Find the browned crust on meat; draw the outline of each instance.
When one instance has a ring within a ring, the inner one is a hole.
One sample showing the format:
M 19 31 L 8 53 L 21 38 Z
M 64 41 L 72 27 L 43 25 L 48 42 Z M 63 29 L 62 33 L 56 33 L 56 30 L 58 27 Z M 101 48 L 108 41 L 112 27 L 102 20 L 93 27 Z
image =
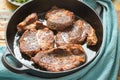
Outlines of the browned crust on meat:
M 57 30 L 63 30 L 68 27 L 72 25 L 75 17 L 73 12 L 71 12 L 68 10 L 58 8 L 54 8 L 56 9 L 53 9 L 47 12 L 46 16 L 47 22 L 47 24 L 50 29 Z
M 17 28 L 18 32 L 22 34 L 25 30 L 36 29 L 41 29 L 47 27 L 43 25 L 42 22 L 41 23 L 38 19 L 37 13 L 33 13 L 29 15 L 24 19 L 24 20 L 17 25 Z
M 31 29 L 31 30 L 26 30 L 21 37 L 19 41 L 20 44 L 20 50 L 24 54 L 28 55 L 29 56 L 36 54 L 37 52 L 39 52 L 40 49 L 40 46 L 38 45 L 38 43 L 36 43 L 35 45 L 32 46 L 32 45 L 34 42 L 37 42 L 37 40 L 36 40 L 36 33 L 37 33 L 37 30 L 34 29 Z M 32 37 L 30 38 L 30 37 Z M 31 41 L 33 41 L 31 42 Z M 33 42 L 33 43 L 32 42 Z
M 43 28 L 45 29 L 39 29 L 37 34 L 39 35 L 37 35 L 38 39 L 38 43 L 40 43 L 41 50 L 46 50 L 50 49 L 54 47 L 54 35 L 52 31 L 47 28 Z M 49 33 L 49 34 L 48 35 L 48 33 Z
M 80 44 L 84 42 L 87 36 L 86 32 L 85 31 L 84 21 L 80 20 L 79 20 L 77 21 L 76 21 L 72 27 L 64 30 L 60 32 L 58 32 L 58 34 L 56 36 L 56 42 L 57 46 L 63 45 L 66 44 L 79 44 L 80 42 Z
M 73 25 L 76 26 L 78 25 L 79 27 L 82 23 L 83 27 L 83 31 L 84 31 L 87 38 L 86 41 L 88 46 L 92 46 L 96 45 L 98 41 L 95 31 L 91 25 L 86 22 L 82 20 L 77 20 L 79 21 L 75 21 L 77 22 Z M 83 40 L 85 40 L 84 37 Z
M 86 22 L 83 20 L 77 20 L 74 24 L 72 28 L 66 29 L 60 32 L 60 31 L 57 33 L 56 38 L 56 45 L 59 46 L 67 44 L 83 44 L 86 40 L 87 44 L 87 45 L 92 46 L 96 45 L 98 40 L 94 29 L 93 29 L 91 25 L 90 25 Z
M 93 46 L 97 44 L 98 40 L 97 36 L 96 35 L 95 30 L 90 26 L 87 38 L 87 45 L 89 46 Z
M 26 26 L 31 24 L 32 23 L 33 23 L 38 20 L 38 17 L 36 13 L 31 13 L 33 14 L 28 15 L 24 20 L 17 25 L 18 32 L 20 33 L 25 31 L 24 28 Z M 32 29 L 35 29 L 35 27 L 32 27 Z
M 84 50 L 81 45 L 75 44 L 70 44 L 56 48 L 51 49 L 46 51 L 41 51 L 34 56 L 36 57 L 32 57 L 32 61 L 37 64 L 41 67 L 42 67 L 49 71 L 56 72 L 63 71 L 67 70 L 72 69 L 82 64 L 86 61 L 85 53 Z
M 54 35 L 52 31 L 47 28 L 43 28 L 45 29 L 35 30 L 37 29 L 26 30 L 21 37 L 19 41 L 20 45 L 20 51 L 24 54 L 28 55 L 29 56 L 33 55 L 42 50 L 47 50 L 53 48 L 54 44 L 53 46 L 54 40 Z

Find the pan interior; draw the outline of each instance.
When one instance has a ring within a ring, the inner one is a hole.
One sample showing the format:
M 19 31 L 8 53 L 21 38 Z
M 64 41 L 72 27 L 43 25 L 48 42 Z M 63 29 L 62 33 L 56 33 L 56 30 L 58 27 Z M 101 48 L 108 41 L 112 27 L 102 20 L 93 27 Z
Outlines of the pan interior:
M 19 45 L 19 41 L 20 37 L 18 33 L 16 33 L 14 40 L 14 54 L 15 56 L 21 63 L 26 64 L 24 65 L 28 67 L 37 70 L 35 69 L 39 70 L 43 70 L 43 69 L 39 67 L 38 69 L 38 66 L 33 63 L 29 58 L 30 57 L 25 56 L 27 55 L 22 55 L 21 51 L 20 53 Z M 88 64 L 90 62 L 96 57 L 98 49 L 96 49 L 96 46 L 92 47 L 88 47 L 86 43 L 85 42 L 82 46 L 84 49 L 86 53 L 86 58 L 87 58 L 85 63 L 84 64 L 79 66 L 79 67 L 83 67 L 81 66 Z M 43 13 L 39 13 L 38 16 L 40 21 L 44 23 L 43 24 L 46 22 L 45 17 L 45 12 Z M 76 15 L 76 20 L 81 19 L 79 20 L 83 20 L 83 19 L 77 16 Z

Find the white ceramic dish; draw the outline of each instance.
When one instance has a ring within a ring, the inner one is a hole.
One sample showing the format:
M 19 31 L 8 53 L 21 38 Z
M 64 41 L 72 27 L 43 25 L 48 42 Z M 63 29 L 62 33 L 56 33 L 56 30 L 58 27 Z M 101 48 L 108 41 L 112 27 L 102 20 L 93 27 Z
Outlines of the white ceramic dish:
M 10 0 L 8 0 L 8 2 L 16 6 L 20 6 L 24 4 L 25 3 L 27 2 L 21 3 L 20 3 Z M 30 1 L 32 0 L 29 0 L 26 2 Z

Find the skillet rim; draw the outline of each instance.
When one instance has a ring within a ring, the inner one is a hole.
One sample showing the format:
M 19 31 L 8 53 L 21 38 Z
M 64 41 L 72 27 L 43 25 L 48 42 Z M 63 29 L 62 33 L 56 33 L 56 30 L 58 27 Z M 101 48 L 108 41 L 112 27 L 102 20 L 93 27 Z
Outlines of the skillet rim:
M 7 48 L 11 55 L 15 58 L 23 65 L 29 69 L 27 70 L 31 69 L 39 72 L 48 73 L 56 74 L 57 73 L 64 73 L 74 71 L 79 69 L 80 70 L 84 68 L 82 67 L 84 67 L 91 63 L 98 55 L 100 51 L 103 44 L 104 37 L 103 33 L 104 35 L 103 26 L 101 19 L 99 15 L 97 15 L 97 12 L 88 5 L 83 2 L 80 1 L 81 0 L 76 0 L 79 1 L 80 5 L 81 4 L 87 7 L 88 8 L 90 8 L 88 9 L 95 13 L 95 15 L 99 20 L 100 23 L 102 27 L 102 41 L 99 48 L 98 47 L 98 51 L 96 53 L 95 57 L 91 60 L 90 61 L 79 66 L 69 70 L 61 71 L 57 72 L 53 72 L 41 70 L 39 69 L 40 70 L 31 68 L 30 67 L 22 63 L 15 57 L 14 52 L 12 52 L 12 50 L 10 48 L 9 43 L 7 38 L 8 26 L 10 21 L 17 11 L 23 7 L 24 6 L 28 5 L 34 1 L 35 0 L 31 1 L 26 2 L 26 3 L 15 10 L 12 15 L 11 18 L 10 18 L 5 31 L 5 40 L 7 47 Z

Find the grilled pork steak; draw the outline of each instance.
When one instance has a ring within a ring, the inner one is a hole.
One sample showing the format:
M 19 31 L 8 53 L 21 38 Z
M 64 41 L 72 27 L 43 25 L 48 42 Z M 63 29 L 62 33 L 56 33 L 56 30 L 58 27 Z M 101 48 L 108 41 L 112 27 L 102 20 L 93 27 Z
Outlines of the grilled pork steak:
M 57 46 L 63 45 L 65 44 L 74 43 L 72 44 L 77 43 L 83 43 L 87 37 L 87 41 L 88 45 L 96 45 L 97 41 L 97 36 L 96 38 L 95 30 L 88 24 L 84 21 L 83 20 L 79 20 L 75 22 L 73 26 L 73 27 L 66 29 L 60 32 L 58 32 L 58 34 L 56 36 L 56 42 Z
M 36 29 L 46 27 L 41 23 L 43 22 L 38 21 L 38 17 L 36 13 L 31 13 L 33 14 L 28 15 L 24 20 L 17 25 L 17 29 L 19 33 L 23 33 L 25 30 Z
M 33 29 L 25 31 L 21 37 L 19 41 L 20 43 L 20 51 L 24 54 L 28 55 L 29 56 L 33 56 L 34 55 L 41 50 L 45 50 L 53 48 L 54 36 L 52 31 L 47 28 L 43 28 L 45 29 L 37 30 Z
M 42 51 L 38 52 L 33 58 L 32 56 L 32 61 L 37 64 L 41 67 L 46 69 L 46 70 L 55 72 L 68 70 L 76 67 L 82 64 L 86 61 L 85 54 L 84 50 L 81 45 L 75 44 L 69 44 L 67 45 L 61 46 L 57 48 L 49 49 L 51 50 Z
M 47 12 L 46 16 L 47 22 L 47 27 L 54 30 L 63 30 L 67 27 L 71 26 L 73 23 L 75 17 L 73 12 L 71 12 L 67 10 L 58 8 L 53 8 L 55 9 L 51 9 L 51 10 Z
M 88 36 L 87 37 L 87 44 L 88 46 L 92 46 L 96 45 L 98 41 L 97 37 L 95 33 L 95 30 L 91 27 L 87 27 L 90 28 L 86 31 Z
M 42 29 L 38 30 L 38 31 L 36 35 L 37 41 L 38 39 L 38 44 L 40 44 L 41 50 L 46 50 L 50 49 L 54 47 L 54 35 L 52 31 L 47 28 Z

